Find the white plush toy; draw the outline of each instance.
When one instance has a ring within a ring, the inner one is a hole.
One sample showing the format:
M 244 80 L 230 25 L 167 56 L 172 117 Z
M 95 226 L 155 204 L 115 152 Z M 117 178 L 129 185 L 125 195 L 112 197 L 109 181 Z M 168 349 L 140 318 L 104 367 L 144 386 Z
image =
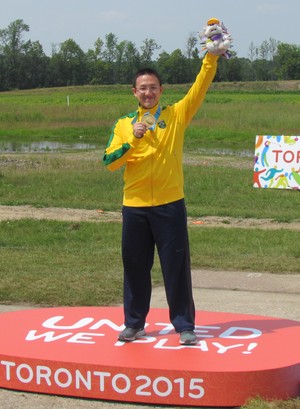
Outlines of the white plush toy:
M 232 44 L 232 38 L 230 34 L 224 25 L 218 18 L 212 18 L 207 21 L 207 25 L 199 35 L 200 37 L 201 45 L 203 46 L 203 50 L 205 50 L 210 53 L 216 55 L 222 55 L 227 58 L 229 58 L 232 56 L 229 50 Z

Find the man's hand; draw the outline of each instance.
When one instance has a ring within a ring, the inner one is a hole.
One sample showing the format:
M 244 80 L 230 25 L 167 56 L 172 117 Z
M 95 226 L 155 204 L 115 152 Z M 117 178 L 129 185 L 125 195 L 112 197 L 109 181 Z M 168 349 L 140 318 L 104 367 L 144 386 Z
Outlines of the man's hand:
M 147 125 L 144 123 L 140 122 L 136 122 L 133 126 L 133 133 L 136 138 L 142 138 L 145 134 L 147 130 Z

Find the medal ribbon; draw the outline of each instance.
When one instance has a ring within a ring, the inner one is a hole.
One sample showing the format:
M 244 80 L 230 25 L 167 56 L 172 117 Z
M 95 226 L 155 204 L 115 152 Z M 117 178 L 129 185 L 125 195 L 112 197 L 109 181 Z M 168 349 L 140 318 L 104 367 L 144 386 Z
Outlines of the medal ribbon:
M 156 124 L 161 112 L 161 106 L 158 106 L 158 108 L 153 116 L 154 116 L 155 120 L 155 122 L 152 126 L 147 129 L 151 130 L 155 130 Z M 132 123 L 132 125 L 137 122 L 138 114 L 137 114 L 131 123 Z M 150 112 L 146 112 L 144 115 L 150 114 Z

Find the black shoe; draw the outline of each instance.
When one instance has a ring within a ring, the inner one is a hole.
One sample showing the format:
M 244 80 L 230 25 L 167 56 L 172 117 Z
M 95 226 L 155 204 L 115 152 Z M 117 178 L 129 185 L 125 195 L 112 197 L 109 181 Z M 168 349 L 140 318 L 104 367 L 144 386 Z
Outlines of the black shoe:
M 119 341 L 128 342 L 133 341 L 145 335 L 146 335 L 145 330 L 142 328 L 138 329 L 127 327 L 119 334 L 118 339 Z
M 185 345 L 193 345 L 197 344 L 197 337 L 193 330 L 187 330 L 180 333 L 180 344 Z

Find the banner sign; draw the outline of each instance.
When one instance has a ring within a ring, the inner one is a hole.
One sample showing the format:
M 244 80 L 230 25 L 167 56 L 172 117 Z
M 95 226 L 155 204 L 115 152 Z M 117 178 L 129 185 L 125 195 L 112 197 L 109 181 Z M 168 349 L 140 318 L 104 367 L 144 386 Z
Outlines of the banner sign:
M 278 136 L 266 135 L 258 135 L 256 138 L 255 149 L 254 168 L 253 187 L 268 188 L 291 189 L 300 190 L 300 136 L 286 136 L 282 135 Z
M 204 407 L 225 407 L 242 406 L 251 398 L 259 396 L 264 399 L 287 399 L 299 396 L 300 362 L 300 322 L 278 318 L 233 313 L 202 311 L 197 312 L 195 331 L 197 338 L 197 345 L 181 345 L 177 334 L 169 321 L 169 309 L 150 309 L 145 327 L 146 335 L 132 342 L 126 343 L 118 340 L 118 333 L 124 329 L 123 307 L 60 307 L 18 311 L 0 314 L 0 388 L 94 399 L 120 401 L 162 405 Z

